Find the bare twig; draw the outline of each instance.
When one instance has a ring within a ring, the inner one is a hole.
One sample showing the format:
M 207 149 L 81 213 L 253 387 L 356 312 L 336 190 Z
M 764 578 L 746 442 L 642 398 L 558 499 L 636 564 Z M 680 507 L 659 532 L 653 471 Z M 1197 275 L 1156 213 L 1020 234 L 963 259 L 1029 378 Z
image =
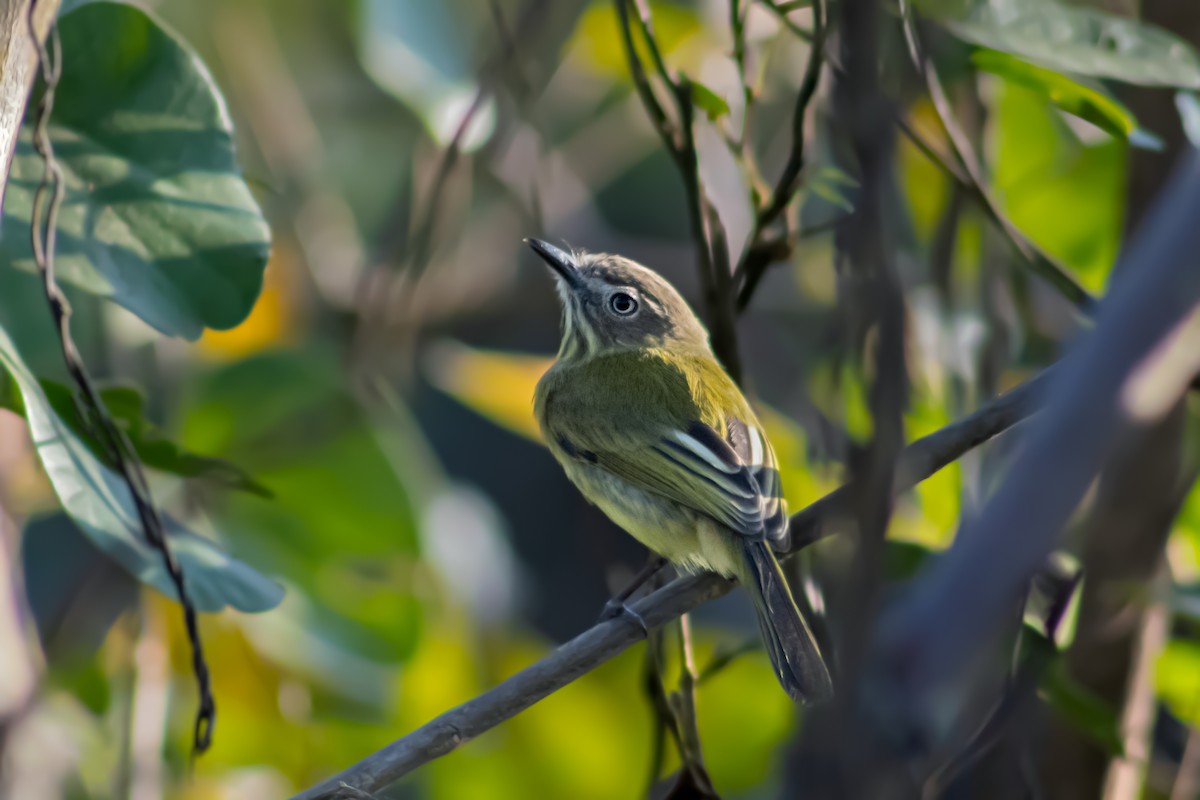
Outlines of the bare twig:
M 795 36 L 803 41 L 810 43 L 814 41 L 813 33 L 805 30 L 791 20 L 788 14 L 792 9 L 786 7 L 772 0 L 760 0 L 761 4 L 774 13 L 782 25 L 790 31 Z
M 740 379 L 740 360 L 737 349 L 731 264 L 719 244 L 724 241 L 724 233 L 701 183 L 693 126 L 694 112 L 691 83 L 688 77 L 676 75 L 667 66 L 655 35 L 650 10 L 645 0 L 614 0 L 620 30 L 632 79 L 644 107 L 683 181 L 687 201 L 689 226 L 697 257 L 697 265 L 715 354 L 735 381 Z M 648 74 L 635 45 L 634 25 L 649 54 L 656 74 L 671 98 L 676 119 L 670 119 L 655 93 Z M 638 13 L 631 17 L 630 6 Z
M 614 657 L 642 638 L 641 627 L 626 618 L 619 618 L 600 623 L 485 693 L 442 715 L 330 779 L 297 795 L 295 800 L 328 800 L 341 783 L 374 792 L 498 725 Z M 897 493 L 906 491 L 974 448 L 1005 431 L 1033 413 L 1045 379 L 1039 376 L 989 403 L 971 415 L 905 447 L 895 470 Z M 677 579 L 631 606 L 652 627 L 661 625 L 729 591 L 733 585 L 711 573 Z M 795 514 L 790 521 L 790 540 L 785 548 L 790 554 L 844 529 L 853 512 L 850 487 L 843 487 Z
M 61 52 L 55 29 L 53 50 L 37 36 L 33 2 L 30 6 L 28 21 L 30 34 L 38 46 L 38 61 L 45 88 L 39 105 L 34 134 L 34 147 L 44 161 L 43 177 L 34 196 L 31 224 L 32 247 L 60 344 L 64 363 L 75 385 L 83 423 L 89 426 L 128 488 L 148 544 L 159 552 L 183 610 L 185 625 L 192 653 L 192 665 L 198 686 L 199 702 L 193 732 L 193 753 L 202 754 L 211 744 L 216 711 L 209 670 L 203 651 L 196 610 L 189 595 L 183 570 L 172 550 L 139 460 L 125 435 L 109 414 L 79 354 L 70 332 L 71 308 L 55 277 L 55 251 L 58 213 L 65 194 L 63 171 L 55 156 L 49 128 L 56 87 L 62 71 Z
M 699 733 L 696 700 L 697 673 L 692 643 L 690 618 L 689 614 L 682 614 L 678 622 L 681 669 L 679 688 L 671 697 L 672 707 L 679 724 L 680 744 L 680 753 L 685 769 L 689 774 L 695 793 L 702 797 L 716 797 L 704 760 Z
M 779 252 L 766 237 L 766 232 L 784 212 L 799 188 L 800 178 L 805 162 L 805 127 L 807 112 L 819 84 L 824 57 L 826 26 L 824 0 L 814 0 L 812 5 L 813 17 L 813 30 L 808 58 L 792 115 L 791 145 L 787 160 L 768 202 L 757 213 L 751 242 L 735 272 L 735 278 L 741 283 L 736 306 L 740 310 L 747 307 L 759 282 L 767 267 L 779 258 Z M 774 3 L 767 3 L 774 9 Z

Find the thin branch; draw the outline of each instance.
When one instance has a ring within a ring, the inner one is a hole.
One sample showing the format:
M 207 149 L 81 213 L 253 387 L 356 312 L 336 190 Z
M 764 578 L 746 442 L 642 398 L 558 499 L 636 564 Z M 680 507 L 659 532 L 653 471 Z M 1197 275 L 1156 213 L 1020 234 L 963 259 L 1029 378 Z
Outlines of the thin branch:
M 636 49 L 628 10 L 629 0 L 614 0 L 620 30 L 632 81 L 653 126 L 660 137 L 669 155 L 679 164 L 678 155 L 680 147 L 676 130 L 654 92 L 648 76 Z M 672 86 L 673 82 L 668 73 L 664 79 Z M 651 47 L 657 52 L 656 44 Z
M 777 16 L 783 26 L 789 30 L 795 36 L 803 41 L 810 43 L 814 41 L 813 33 L 805 30 L 792 21 L 788 15 L 792 9 L 782 6 L 772 0 L 759 0 L 763 6 L 764 6 Z
M 55 264 L 57 217 L 65 195 L 64 173 L 55 155 L 49 128 L 57 84 L 62 72 L 62 54 L 55 27 L 50 30 L 56 46 L 52 49 L 38 37 L 37 2 L 31 2 L 27 15 L 29 35 L 37 47 L 38 64 L 44 85 L 33 134 L 34 148 L 43 160 L 43 176 L 34 196 L 31 220 L 31 242 L 35 262 L 42 279 L 44 293 L 56 330 L 64 363 L 76 388 L 81 420 L 89 428 L 106 452 L 108 459 L 126 484 L 137 513 L 146 542 L 160 554 L 183 611 L 186 632 L 192 655 L 192 667 L 198 687 L 199 701 L 193 729 L 193 755 L 202 754 L 211 744 L 216 711 L 208 665 L 204 655 L 196 609 L 191 599 L 183 569 L 173 551 L 140 462 L 123 430 L 114 422 L 98 392 L 72 338 L 70 327 L 71 306 L 56 279 Z
M 680 753 L 684 766 L 691 779 L 695 793 L 702 797 L 717 797 L 705 764 L 699 733 L 696 700 L 697 674 L 692 643 L 690 614 L 682 614 L 679 620 L 679 641 L 681 668 L 679 690 L 671 696 L 673 710 L 678 721 L 680 738 Z
M 621 34 L 632 79 L 646 111 L 683 180 L 687 202 L 689 226 L 697 256 L 697 267 L 704 297 L 714 352 L 734 381 L 740 380 L 740 361 L 737 348 L 731 268 L 727 252 L 723 247 L 724 232 L 701 183 L 694 131 L 694 105 L 692 99 L 692 84 L 687 77 L 674 75 L 667 66 L 655 36 L 649 7 L 644 0 L 614 0 Z M 649 53 L 657 75 L 671 96 L 678 122 L 672 123 L 655 95 L 648 75 L 636 48 L 633 30 L 634 23 Z M 638 14 L 632 20 L 629 13 L 630 4 Z
M 784 251 L 772 246 L 775 242 L 765 238 L 766 231 L 784 213 L 799 187 L 801 174 L 805 163 L 805 127 L 807 112 L 818 86 L 824 61 L 826 26 L 824 0 L 814 0 L 812 7 L 814 25 L 807 62 L 792 114 L 791 146 L 787 160 L 768 203 L 757 213 L 751 242 L 735 271 L 735 282 L 742 284 L 737 297 L 737 310 L 744 310 L 749 304 L 760 280 L 769 265 L 790 255 L 791 246 Z M 774 3 L 767 3 L 774 9 Z
M 782 171 L 769 204 L 758 213 L 758 225 L 762 228 L 768 227 L 783 213 L 798 187 L 805 156 L 805 141 L 804 130 L 808 109 L 815 94 L 821 75 L 821 67 L 824 62 L 824 47 L 826 24 L 823 0 L 815 0 L 812 5 L 814 25 L 809 55 L 793 111 L 791 124 L 792 144 L 787 161 Z
M 297 795 L 295 800 L 329 800 L 341 783 L 368 791 L 376 791 L 500 724 L 616 656 L 643 637 L 639 626 L 627 618 L 618 618 L 601 622 L 483 694 L 445 713 L 328 780 Z M 956 422 L 905 447 L 895 469 L 896 493 L 907 491 L 962 455 L 1017 424 L 1035 411 L 1046 371 Z M 731 590 L 732 584 L 710 573 L 675 580 L 631 606 L 652 627 L 659 626 Z M 791 516 L 786 552 L 793 553 L 844 528 L 853 515 L 851 487 L 845 486 Z

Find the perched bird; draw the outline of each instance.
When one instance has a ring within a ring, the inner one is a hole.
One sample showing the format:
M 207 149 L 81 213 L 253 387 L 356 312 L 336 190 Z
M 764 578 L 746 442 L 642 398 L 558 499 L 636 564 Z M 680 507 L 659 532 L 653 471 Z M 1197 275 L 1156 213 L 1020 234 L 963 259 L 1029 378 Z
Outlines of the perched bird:
M 766 648 L 782 686 L 795 701 L 816 702 L 832 695 L 832 681 L 815 638 L 797 607 L 771 546 L 784 538 L 788 522 L 774 454 L 749 403 L 713 355 L 706 330 L 676 290 L 655 272 L 623 257 L 601 254 L 570 254 L 546 242 L 530 239 L 528 244 L 553 269 L 564 311 L 563 336 L 556 362 L 537 383 L 534 410 L 551 452 L 586 498 L 647 547 L 687 571 L 711 570 L 739 581 L 751 595 Z

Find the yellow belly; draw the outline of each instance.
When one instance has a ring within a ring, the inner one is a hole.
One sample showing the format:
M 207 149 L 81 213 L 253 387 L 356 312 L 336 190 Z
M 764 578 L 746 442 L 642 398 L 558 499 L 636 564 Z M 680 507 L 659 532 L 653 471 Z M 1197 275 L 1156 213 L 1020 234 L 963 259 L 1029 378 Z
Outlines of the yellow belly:
M 613 521 L 653 551 L 686 570 L 694 572 L 710 570 L 728 577 L 737 576 L 739 564 L 732 538 L 734 534 L 713 520 L 673 501 L 650 493 L 631 485 L 603 468 L 568 458 L 561 461 L 568 476 L 587 499 L 598 507 Z

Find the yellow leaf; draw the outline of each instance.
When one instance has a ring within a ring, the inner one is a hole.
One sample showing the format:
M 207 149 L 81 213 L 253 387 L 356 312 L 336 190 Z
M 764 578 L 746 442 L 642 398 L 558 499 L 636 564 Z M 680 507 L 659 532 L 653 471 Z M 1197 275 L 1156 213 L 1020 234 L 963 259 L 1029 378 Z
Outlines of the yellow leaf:
M 564 47 L 564 51 L 573 62 L 583 69 L 604 77 L 627 80 L 629 72 L 623 42 L 613 4 L 607 0 L 600 0 L 589 5 L 580 18 L 574 31 Z M 660 51 L 677 57 L 669 62 L 673 68 L 693 68 L 697 66 L 700 53 L 709 49 L 710 43 L 704 48 L 683 48 L 684 44 L 704 31 L 694 11 L 673 4 L 651 3 L 653 25 Z M 633 22 L 635 42 L 648 71 L 653 71 L 649 54 L 641 42 Z
M 294 251 L 285 240 L 276 240 L 265 272 L 263 289 L 249 316 L 240 324 L 230 330 L 222 331 L 206 330 L 199 342 L 200 352 L 217 360 L 237 360 L 291 341 L 295 338 L 298 325 L 295 310 L 296 281 L 294 271 L 298 269 Z
M 426 374 L 432 384 L 499 426 L 536 441 L 541 441 L 540 432 L 533 413 L 533 399 L 536 383 L 553 362 L 553 357 L 499 352 L 477 349 L 453 341 L 443 341 L 430 348 L 426 355 Z

